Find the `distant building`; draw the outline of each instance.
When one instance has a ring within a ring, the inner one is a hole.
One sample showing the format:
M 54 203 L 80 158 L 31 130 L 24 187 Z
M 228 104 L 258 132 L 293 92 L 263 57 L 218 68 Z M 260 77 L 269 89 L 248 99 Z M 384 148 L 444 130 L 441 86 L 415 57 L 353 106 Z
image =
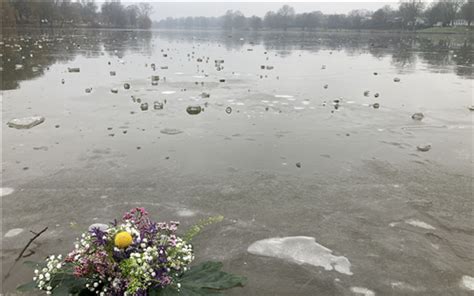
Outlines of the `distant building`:
M 468 26 L 468 22 L 466 20 L 462 19 L 456 19 L 455 21 L 454 19 L 452 26 Z

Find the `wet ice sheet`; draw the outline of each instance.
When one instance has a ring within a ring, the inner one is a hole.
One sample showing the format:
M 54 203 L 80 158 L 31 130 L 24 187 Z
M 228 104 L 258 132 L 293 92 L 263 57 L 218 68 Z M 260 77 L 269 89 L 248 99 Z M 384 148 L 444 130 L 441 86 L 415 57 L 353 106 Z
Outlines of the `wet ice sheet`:
M 308 264 L 323 267 L 326 271 L 334 270 L 342 274 L 352 275 L 350 269 L 351 265 L 348 259 L 343 256 L 336 256 L 332 254 L 333 251 L 317 243 L 314 237 L 296 236 L 294 237 L 272 238 L 257 241 L 248 247 L 248 252 L 255 255 L 265 256 L 278 258 L 294 262 L 300 264 Z

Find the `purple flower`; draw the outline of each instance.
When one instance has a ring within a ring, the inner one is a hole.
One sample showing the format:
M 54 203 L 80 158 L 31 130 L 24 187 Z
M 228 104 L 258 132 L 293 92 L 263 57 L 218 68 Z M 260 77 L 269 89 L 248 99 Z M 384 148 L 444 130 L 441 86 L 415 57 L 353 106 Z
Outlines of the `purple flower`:
M 95 227 L 90 230 L 91 235 L 94 237 L 94 243 L 99 246 L 101 246 L 105 245 L 107 241 L 106 242 L 105 236 L 106 238 L 106 232 L 103 231 L 99 228 L 98 228 Z

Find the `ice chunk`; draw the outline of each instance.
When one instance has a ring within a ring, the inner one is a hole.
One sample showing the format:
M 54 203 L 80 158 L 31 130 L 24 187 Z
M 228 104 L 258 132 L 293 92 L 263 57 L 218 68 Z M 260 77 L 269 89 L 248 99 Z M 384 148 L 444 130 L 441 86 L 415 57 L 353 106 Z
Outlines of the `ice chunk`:
M 27 117 L 14 119 L 8 122 L 7 125 L 12 128 L 23 129 L 29 129 L 44 122 L 45 118 L 41 116 L 30 116 L 32 117 Z
M 352 275 L 350 269 L 351 265 L 349 261 L 346 257 L 333 255 L 331 250 L 317 243 L 313 237 L 297 236 L 292 237 L 272 238 L 262 240 L 255 242 L 248 247 L 248 252 L 255 255 L 274 257 L 301 264 L 308 264 L 322 267 L 326 270 L 334 270 L 342 274 Z

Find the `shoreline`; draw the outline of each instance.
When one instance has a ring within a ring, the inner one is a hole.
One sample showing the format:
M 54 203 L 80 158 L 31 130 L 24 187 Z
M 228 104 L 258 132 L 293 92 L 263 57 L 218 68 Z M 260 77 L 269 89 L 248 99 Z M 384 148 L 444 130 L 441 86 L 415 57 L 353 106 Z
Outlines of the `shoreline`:
M 161 28 L 153 27 L 149 29 L 131 28 L 96 27 L 83 26 L 73 27 L 39 27 L 35 26 L 21 25 L 22 26 L 10 27 L 3 27 L 2 33 L 6 31 L 21 30 L 103 30 L 126 31 L 148 31 L 152 32 L 157 31 L 186 31 L 209 32 L 228 32 L 232 33 L 236 32 L 255 33 L 330 33 L 345 34 L 349 33 L 354 34 L 399 34 L 416 35 L 420 34 L 463 35 L 468 35 L 474 33 L 474 27 L 432 27 L 411 31 L 413 30 L 371 29 L 319 29 L 311 30 L 295 29 L 281 30 L 267 29 L 253 30 L 249 29 L 243 30 L 229 30 L 218 28 L 210 28 L 206 29 L 200 28 Z

